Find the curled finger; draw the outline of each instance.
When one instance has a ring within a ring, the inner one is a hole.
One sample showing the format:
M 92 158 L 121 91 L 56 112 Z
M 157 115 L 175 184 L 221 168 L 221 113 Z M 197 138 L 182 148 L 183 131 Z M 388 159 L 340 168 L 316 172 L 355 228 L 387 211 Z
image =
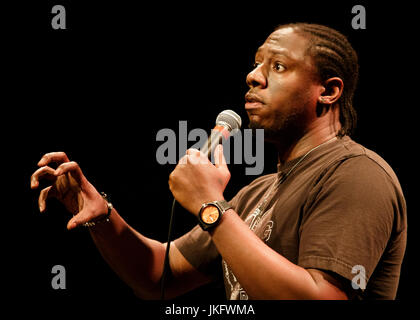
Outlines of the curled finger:
M 44 155 L 38 163 L 38 166 L 44 166 L 52 162 L 59 164 L 66 162 L 70 161 L 69 160 L 67 156 L 64 152 L 52 152 Z
M 199 150 L 194 148 L 191 148 L 187 150 L 186 153 L 187 155 L 194 156 L 198 156 L 200 155 L 200 151 Z
M 192 148 L 187 150 L 187 162 L 191 163 L 192 164 L 200 164 L 205 165 L 209 163 L 209 161 L 208 157 L 197 149 L 194 149 Z
M 54 173 L 55 176 L 59 176 L 67 173 L 71 173 L 72 177 L 77 181 L 81 188 L 85 180 L 85 178 L 77 162 L 72 161 L 70 162 L 66 162 L 62 164 L 58 167 L 57 168 Z
M 31 188 L 34 189 L 38 187 L 39 185 L 39 179 L 43 177 L 45 177 L 51 180 L 57 179 L 54 173 L 56 171 L 50 167 L 46 166 L 40 168 L 33 173 L 31 177 Z
M 46 207 L 46 200 L 52 196 L 53 196 L 53 186 L 49 186 L 49 187 L 44 188 L 40 193 L 38 200 L 38 203 L 39 209 L 41 213 L 45 211 Z

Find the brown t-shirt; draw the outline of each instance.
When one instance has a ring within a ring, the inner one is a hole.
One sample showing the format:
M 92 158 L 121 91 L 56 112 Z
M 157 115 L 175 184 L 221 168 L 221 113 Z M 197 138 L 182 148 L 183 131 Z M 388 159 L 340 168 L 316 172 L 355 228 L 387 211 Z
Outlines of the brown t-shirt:
M 238 214 L 265 243 L 293 263 L 305 268 L 313 268 L 331 272 L 347 280 L 348 287 L 356 293 L 349 292 L 349 296 L 367 299 L 394 299 L 397 291 L 401 265 L 406 247 L 406 206 L 403 194 L 396 175 L 387 163 L 375 153 L 356 143 L 347 136 L 322 145 L 312 152 L 297 165 L 281 184 L 282 177 L 294 167 L 300 158 L 291 161 L 278 166 L 278 172 L 260 177 L 242 189 L 238 193 L 230 202 Z M 227 264 L 221 258 L 208 233 L 197 226 L 189 232 L 175 241 L 175 245 L 189 262 L 200 271 L 215 276 L 220 275 L 220 260 L 228 299 L 248 299 L 247 294 Z M 270 191 L 264 209 L 259 214 L 257 209 Z

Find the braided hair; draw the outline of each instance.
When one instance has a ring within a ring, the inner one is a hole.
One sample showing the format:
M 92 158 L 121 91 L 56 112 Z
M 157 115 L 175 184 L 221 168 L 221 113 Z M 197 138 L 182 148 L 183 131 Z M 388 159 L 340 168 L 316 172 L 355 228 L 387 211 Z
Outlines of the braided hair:
M 294 31 L 299 33 L 306 37 L 309 41 L 309 45 L 307 52 L 313 59 L 321 81 L 324 81 L 332 77 L 338 77 L 342 79 L 344 86 L 342 94 L 338 101 L 340 110 L 340 118 L 341 128 L 338 134 L 339 137 L 352 134 L 356 125 L 357 117 L 356 112 L 353 106 L 353 98 L 358 79 L 358 71 L 359 67 L 357 54 L 345 36 L 339 32 L 331 28 L 322 25 L 306 23 L 292 23 L 285 25 L 281 25 L 275 28 L 275 31 L 287 27 L 292 27 Z

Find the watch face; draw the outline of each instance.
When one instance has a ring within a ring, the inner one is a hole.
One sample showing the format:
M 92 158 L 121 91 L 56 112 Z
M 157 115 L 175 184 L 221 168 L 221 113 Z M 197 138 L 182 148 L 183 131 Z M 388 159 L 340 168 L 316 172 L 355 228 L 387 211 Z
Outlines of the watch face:
M 218 208 L 212 205 L 208 205 L 210 206 L 205 207 L 201 213 L 201 220 L 207 224 L 212 224 L 218 220 L 220 214 Z

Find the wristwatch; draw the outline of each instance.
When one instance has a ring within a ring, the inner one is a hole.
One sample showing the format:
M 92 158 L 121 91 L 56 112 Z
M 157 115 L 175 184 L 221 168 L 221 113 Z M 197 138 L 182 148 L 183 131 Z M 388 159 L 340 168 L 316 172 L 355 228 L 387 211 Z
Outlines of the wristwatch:
M 204 231 L 208 231 L 217 225 L 220 221 L 224 212 L 233 207 L 226 201 L 222 200 L 220 201 L 216 201 L 204 203 L 201 208 L 198 215 L 198 222 L 200 226 Z

